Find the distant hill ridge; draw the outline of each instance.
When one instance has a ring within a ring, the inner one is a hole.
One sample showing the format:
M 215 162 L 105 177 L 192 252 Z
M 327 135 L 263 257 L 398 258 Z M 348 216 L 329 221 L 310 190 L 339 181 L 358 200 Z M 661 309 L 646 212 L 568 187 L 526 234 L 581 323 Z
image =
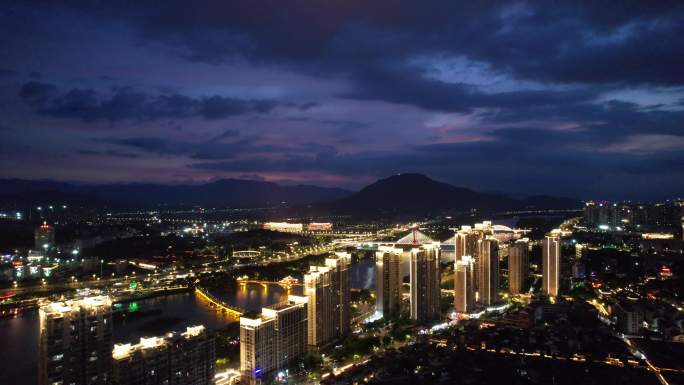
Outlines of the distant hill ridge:
M 243 208 L 268 207 L 283 205 L 299 205 L 334 200 L 350 195 L 350 191 L 337 188 L 329 188 L 307 185 L 281 185 L 273 182 L 233 179 L 225 179 L 203 184 L 186 184 L 172 185 L 141 183 L 92 185 L 80 185 L 49 181 L 34 181 L 15 179 L 0 180 L 3 187 L 0 191 L 0 204 L 38 204 L 45 203 L 53 194 L 72 204 L 79 201 L 86 205 L 100 206 L 104 201 L 113 206 L 149 208 L 164 206 L 176 207 L 191 206 Z
M 381 212 L 392 213 L 433 213 L 447 210 L 456 211 L 466 211 L 472 209 L 491 211 L 508 210 L 539 209 L 567 209 L 580 207 L 581 203 L 572 199 L 541 196 L 522 199 L 515 199 L 504 195 L 478 192 L 467 188 L 453 186 L 447 183 L 436 181 L 422 174 L 407 173 L 395 175 L 379 180 L 356 193 L 325 205 L 331 210 L 342 213 L 357 214 Z
M 310 205 L 319 212 L 348 214 L 411 213 L 427 214 L 445 211 L 466 211 L 472 209 L 492 211 L 534 209 L 559 209 L 580 208 L 581 202 L 572 199 L 544 196 L 516 199 L 500 194 L 484 193 L 434 180 L 422 174 L 409 173 L 394 175 L 377 181 L 354 193 L 348 190 L 307 185 L 282 185 L 273 182 L 233 179 L 224 179 L 202 184 L 189 184 L 169 185 L 144 183 L 89 185 L 81 185 L 51 181 L 35 181 L 16 179 L 0 180 L 0 204 L 29 205 L 45 204 L 53 201 L 90 206 L 136 207 L 140 208 L 197 206 L 223 208 L 249 208 L 287 206 L 306 207 Z

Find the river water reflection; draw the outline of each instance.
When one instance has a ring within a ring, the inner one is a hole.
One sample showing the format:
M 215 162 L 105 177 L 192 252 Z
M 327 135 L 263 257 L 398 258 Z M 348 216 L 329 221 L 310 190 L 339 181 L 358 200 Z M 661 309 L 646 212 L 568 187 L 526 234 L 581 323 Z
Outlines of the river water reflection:
M 192 293 L 183 293 L 138 301 L 122 305 L 117 310 L 125 312 L 125 316 L 116 316 L 114 326 L 114 343 L 136 342 L 140 337 L 146 336 L 159 335 L 172 330 L 183 330 L 188 326 L 202 324 L 211 330 L 218 330 L 237 320 L 216 311 L 203 300 L 198 298 Z M 12 319 L 0 319 L 0 384 L 24 384 L 31 385 L 37 383 L 37 364 L 39 329 L 38 311 L 26 311 Z M 213 294 L 230 304 L 251 311 L 258 311 L 263 307 L 287 299 L 287 291 L 278 285 L 248 284 L 242 287 L 211 290 Z M 371 257 L 353 263 L 351 269 L 352 287 L 370 289 L 374 288 L 375 263 Z M 292 289 L 292 294 L 302 294 L 301 286 Z

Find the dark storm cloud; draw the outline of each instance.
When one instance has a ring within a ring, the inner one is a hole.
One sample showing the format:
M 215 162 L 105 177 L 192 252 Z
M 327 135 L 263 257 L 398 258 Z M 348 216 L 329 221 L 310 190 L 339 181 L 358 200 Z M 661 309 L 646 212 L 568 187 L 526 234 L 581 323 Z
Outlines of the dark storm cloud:
M 96 151 L 92 150 L 80 150 L 79 153 L 84 155 L 97 156 L 101 156 L 114 157 L 134 159 L 139 157 L 139 155 L 134 153 L 124 152 L 113 150 Z
M 161 7 L 155 2 L 141 1 L 97 2 L 73 0 L 67 3 L 39 2 L 32 25 L 67 24 L 83 20 L 111 38 L 111 45 L 125 60 L 95 61 L 97 78 L 76 83 L 77 74 L 17 60 L 6 66 L 42 71 L 44 80 L 26 83 L 19 94 L 35 114 L 55 118 L 118 122 L 124 130 L 115 138 L 99 139 L 98 147 L 85 155 L 115 156 L 110 147 L 144 157 L 151 164 L 155 155 L 186 162 L 200 175 L 243 175 L 305 173 L 342 177 L 380 177 L 399 172 L 423 172 L 460 185 L 488 189 L 583 196 L 590 194 L 651 194 L 638 184 L 666 186 L 663 191 L 674 193 L 684 190 L 684 112 L 681 108 L 684 75 L 684 3 L 676 1 L 561 2 L 365 1 L 205 1 L 188 8 L 187 1 L 169 0 Z M 67 31 L 40 47 L 56 47 L 55 60 L 68 68 L 74 46 L 97 50 Z M 198 117 L 207 121 L 187 121 L 181 133 L 169 125 L 167 135 L 136 132 L 133 123 Z M 270 114 L 269 119 L 249 119 L 256 126 L 218 131 L 215 120 L 235 116 Z M 216 94 L 216 88 L 247 89 L 258 86 L 257 95 L 280 95 L 275 99 L 252 99 Z M 195 125 L 215 135 L 211 140 L 187 140 Z M 155 84 L 154 88 L 104 88 L 112 84 Z M 29 3 L 16 1 L 12 6 L 20 12 Z M 24 46 L 45 39 L 33 35 Z M 302 95 L 312 95 L 314 100 L 302 102 Z M 159 86 L 166 75 L 174 80 Z M 154 165 L 163 168 L 167 158 Z M 49 74 L 64 73 L 59 80 Z M 160 73 L 151 77 L 149 67 Z M 227 79 L 239 79 L 235 87 Z M 168 60 L 168 68 L 158 63 Z
M 113 144 L 138 150 L 145 153 L 170 156 L 186 155 L 194 159 L 211 160 L 227 159 L 233 157 L 240 144 L 238 143 L 222 143 L 211 141 L 199 143 L 191 143 L 175 141 L 152 137 L 132 137 L 130 138 L 113 138 L 97 141 L 103 143 Z
M 95 142 L 104 142 L 137 149 L 147 152 L 162 154 L 167 154 L 175 152 L 175 144 L 172 145 L 169 141 L 161 138 L 149 137 L 133 137 L 129 138 L 120 138 L 98 139 L 94 139 Z
M 222 133 L 213 138 L 214 141 L 221 141 L 224 139 L 231 138 L 235 137 L 239 135 L 239 131 L 237 130 L 231 129 L 227 129 Z
M 30 104 L 35 106 L 44 105 L 49 99 L 57 93 L 57 87 L 52 84 L 33 81 L 24 84 L 20 89 L 19 96 Z
M 453 112 L 470 112 L 475 108 L 502 108 L 511 109 L 524 108 L 530 106 L 549 106 L 556 107 L 591 100 L 597 96 L 597 91 L 588 89 L 563 91 L 549 90 L 529 90 L 494 93 L 485 93 L 475 86 L 459 83 L 449 83 L 425 78 L 415 69 L 390 70 L 384 67 L 383 69 L 364 72 L 356 77 L 358 84 L 355 90 L 341 96 L 348 98 L 364 100 L 380 100 L 400 104 L 414 105 L 426 109 Z
M 100 93 L 93 89 L 74 88 L 63 94 L 57 95 L 57 87 L 51 84 L 35 82 L 28 82 L 21 87 L 20 96 L 36 108 L 37 112 L 43 115 L 61 118 L 71 118 L 89 121 L 106 120 L 112 122 L 129 119 L 130 120 L 151 121 L 164 118 L 178 118 L 201 117 L 208 120 L 215 120 L 250 113 L 267 114 L 278 107 L 298 107 L 292 104 L 271 100 L 241 99 L 217 95 L 206 97 L 195 98 L 175 93 L 166 93 L 154 95 L 128 88 L 117 88 L 109 95 Z
M 147 3 L 114 3 L 93 9 L 90 3 L 76 2 L 73 7 L 103 17 L 121 19 L 136 27 L 145 38 L 170 44 L 187 59 L 212 63 L 228 62 L 238 59 L 295 70 L 316 76 L 344 76 L 353 86 L 339 96 L 350 99 L 382 101 L 414 106 L 427 110 L 468 113 L 476 109 L 488 109 L 481 116 L 491 123 L 504 123 L 518 119 L 558 118 L 597 122 L 591 127 L 599 134 L 613 135 L 631 122 L 651 122 L 655 115 L 627 109 L 630 117 L 626 124 L 616 120 L 619 110 L 593 102 L 599 94 L 613 87 L 643 85 L 684 86 L 684 38 L 683 3 L 667 1 L 652 5 L 629 1 L 611 8 L 599 3 L 561 3 L 533 2 L 472 4 L 450 1 L 433 1 L 428 4 L 405 1 L 372 2 L 352 0 L 343 2 L 289 1 L 287 8 L 275 0 L 257 3 L 210 1 L 188 13 L 186 2 L 168 1 L 163 9 L 149 8 Z M 94 104 L 85 94 L 86 103 L 75 103 L 67 99 L 40 112 L 50 115 L 91 120 L 104 119 L 112 121 L 126 118 L 152 120 L 161 117 L 184 117 L 198 115 L 208 119 L 219 119 L 248 112 L 267 113 L 278 105 L 272 101 L 243 101 L 217 96 L 197 100 L 175 95 L 142 98 L 136 93 L 125 93 Z M 521 79 L 556 84 L 554 88 L 500 92 L 484 91 L 479 84 L 452 83 L 430 77 L 427 69 L 413 61 L 425 57 L 428 63 L 457 57 L 484 64 L 490 73 Z M 632 132 L 651 128 L 633 124 L 625 130 Z M 317 106 L 317 101 L 298 106 L 304 111 Z
M 245 137 L 230 141 L 225 139 L 235 139 L 238 131 L 226 130 L 223 134 L 206 141 L 193 142 L 173 140 L 156 137 L 141 137 L 93 139 L 93 142 L 104 144 L 112 144 L 138 150 L 146 153 L 169 156 L 185 155 L 195 160 L 215 160 L 230 159 L 240 155 L 251 154 L 251 155 L 290 152 L 321 152 L 325 150 L 331 150 L 329 146 L 312 143 L 296 144 L 273 144 L 261 143 L 256 136 Z
M 70 4 L 76 8 L 104 17 L 122 19 L 137 27 L 145 37 L 184 46 L 183 55 L 195 60 L 215 63 L 242 57 L 267 63 L 292 64 L 316 72 L 326 71 L 345 72 L 351 67 L 352 72 L 374 58 L 391 56 L 394 62 L 402 62 L 413 56 L 440 53 L 465 57 L 488 63 L 493 69 L 527 79 L 566 82 L 678 85 L 684 83 L 684 75 L 680 69 L 684 66 L 684 40 L 676 38 L 684 33 L 683 3 L 675 1 L 642 2 L 638 1 L 623 1 L 608 7 L 602 2 L 479 2 L 475 3 L 440 0 L 428 2 L 351 0 L 340 2 L 289 1 L 286 7 L 279 1 L 249 2 L 206 1 L 188 13 L 186 1 L 167 1 L 161 10 L 154 2 L 118 2 L 106 5 L 77 1 Z
M 565 104 L 541 105 L 536 104 L 522 105 L 516 108 L 491 110 L 478 114 L 483 123 L 511 123 L 541 119 L 571 122 L 577 125 L 577 129 L 583 132 L 572 139 L 602 143 L 610 142 L 622 137 L 640 133 L 655 134 L 684 135 L 684 111 L 658 108 L 646 108 L 630 102 L 609 100 L 601 103 L 590 103 L 582 102 Z M 534 138 L 530 138 L 532 143 L 536 142 Z

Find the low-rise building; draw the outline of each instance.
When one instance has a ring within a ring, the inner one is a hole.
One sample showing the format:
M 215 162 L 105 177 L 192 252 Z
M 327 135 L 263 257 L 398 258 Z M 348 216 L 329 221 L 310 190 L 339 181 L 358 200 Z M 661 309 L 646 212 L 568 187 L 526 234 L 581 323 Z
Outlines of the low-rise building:
M 294 233 L 303 231 L 304 227 L 303 223 L 298 223 L 276 222 L 267 222 L 263 224 L 263 229 L 266 230 L 285 232 L 292 232 Z
M 622 302 L 613 307 L 614 314 L 617 319 L 617 326 L 620 331 L 626 334 L 635 335 L 640 333 L 644 318 L 644 314 L 638 306 L 630 303 Z

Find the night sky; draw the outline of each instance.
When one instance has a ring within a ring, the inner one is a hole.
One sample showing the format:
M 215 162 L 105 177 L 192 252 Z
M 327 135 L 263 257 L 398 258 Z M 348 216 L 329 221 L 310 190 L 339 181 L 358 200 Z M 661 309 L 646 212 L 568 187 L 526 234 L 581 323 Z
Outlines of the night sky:
M 0 177 L 86 182 L 202 182 L 229 177 L 356 188 L 398 172 L 419 172 L 462 187 L 513 194 L 548 194 L 581 198 L 665 199 L 684 194 L 684 2 L 659 1 L 609 2 L 542 1 L 531 3 L 475 1 L 281 0 L 193 2 L 95 1 L 3 1 L 0 14 Z

